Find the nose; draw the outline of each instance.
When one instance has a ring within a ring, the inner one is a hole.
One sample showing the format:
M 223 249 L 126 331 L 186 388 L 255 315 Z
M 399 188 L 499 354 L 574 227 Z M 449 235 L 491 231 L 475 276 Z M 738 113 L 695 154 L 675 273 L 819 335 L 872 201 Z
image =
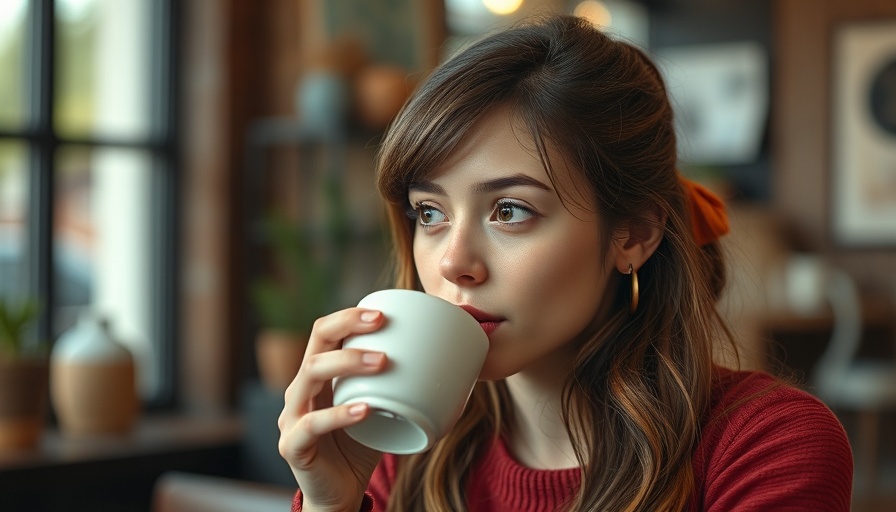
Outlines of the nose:
M 443 278 L 460 286 L 470 286 L 484 282 L 488 276 L 487 266 L 483 257 L 482 244 L 471 227 L 457 227 L 451 234 L 439 263 L 440 272 Z

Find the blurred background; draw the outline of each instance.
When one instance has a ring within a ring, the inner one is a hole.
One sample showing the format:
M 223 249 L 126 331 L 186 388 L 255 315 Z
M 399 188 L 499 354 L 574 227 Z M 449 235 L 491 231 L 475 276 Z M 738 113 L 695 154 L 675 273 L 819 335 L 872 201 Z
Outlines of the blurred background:
M 437 64 L 473 39 L 536 12 L 572 12 L 647 50 L 660 64 L 676 107 L 682 172 L 716 190 L 728 200 L 734 232 L 724 241 L 730 260 L 728 290 L 721 303 L 741 344 L 726 360 L 786 376 L 830 405 L 846 426 L 856 454 L 855 510 L 892 510 L 896 503 L 896 437 L 892 436 L 896 390 L 896 3 L 871 0 L 176 0 L 0 0 L 0 299 L 9 311 L 26 302 L 37 306 L 10 358 L 49 355 L 49 380 L 68 362 L 58 340 L 78 330 L 86 311 L 103 319 L 106 340 L 131 359 L 139 405 L 136 419 L 124 428 L 73 432 L 63 420 L 58 396 L 48 397 L 35 443 L 0 450 L 0 501 L 6 510 L 166 510 L 184 488 L 195 498 L 224 478 L 235 495 L 288 503 L 294 482 L 276 447 L 282 393 L 300 361 L 309 321 L 389 284 L 388 240 L 373 182 L 374 157 L 382 133 L 412 90 Z M 77 363 L 107 365 L 109 358 L 77 355 Z

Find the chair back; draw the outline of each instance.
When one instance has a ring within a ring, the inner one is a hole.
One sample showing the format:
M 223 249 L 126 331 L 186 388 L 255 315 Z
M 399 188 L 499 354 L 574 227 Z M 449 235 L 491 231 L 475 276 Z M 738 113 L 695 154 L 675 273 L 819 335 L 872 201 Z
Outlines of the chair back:
M 821 256 L 809 254 L 793 254 L 778 269 L 778 273 L 772 276 L 772 290 L 778 299 L 774 301 L 794 315 L 805 317 L 822 317 L 829 314 L 832 326 L 830 339 L 813 370 L 814 380 L 818 381 L 828 379 L 832 376 L 841 375 L 855 362 L 862 339 L 862 309 L 857 284 L 849 273 L 827 261 Z
M 817 380 L 845 371 L 855 360 L 860 346 L 862 334 L 862 316 L 860 299 L 856 284 L 851 275 L 839 268 L 827 267 L 825 281 L 825 296 L 832 309 L 833 321 L 832 335 L 829 344 L 816 365 L 815 373 Z

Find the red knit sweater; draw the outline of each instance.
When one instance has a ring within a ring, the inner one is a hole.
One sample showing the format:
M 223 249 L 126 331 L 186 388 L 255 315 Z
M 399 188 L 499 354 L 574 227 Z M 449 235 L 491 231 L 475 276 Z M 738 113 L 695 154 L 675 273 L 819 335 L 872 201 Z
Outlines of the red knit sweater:
M 719 512 L 782 510 L 823 512 L 849 510 L 853 467 L 851 450 L 843 428 L 827 407 L 807 393 L 785 385 L 779 385 L 765 373 L 719 370 L 710 412 L 693 459 L 695 486 L 691 510 Z M 524 467 L 512 458 L 502 441 L 490 446 L 472 473 L 467 492 L 469 512 L 561 511 L 565 502 L 579 490 L 580 478 L 579 469 L 537 470 Z M 371 479 L 362 510 L 383 511 L 396 475 L 397 457 L 386 454 Z M 294 501 L 293 511 L 301 510 L 301 492 Z

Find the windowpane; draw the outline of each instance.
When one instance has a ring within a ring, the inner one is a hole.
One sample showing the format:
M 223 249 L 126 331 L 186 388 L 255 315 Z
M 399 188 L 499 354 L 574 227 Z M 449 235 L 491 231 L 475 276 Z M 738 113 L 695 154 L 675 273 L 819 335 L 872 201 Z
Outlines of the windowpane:
M 150 78 L 159 71 L 153 69 L 150 49 L 151 35 L 151 0 L 56 0 L 57 48 L 56 127 L 60 135 L 71 137 L 93 136 L 124 139 L 145 138 L 150 135 Z
M 27 289 L 27 272 L 24 267 L 25 261 L 24 257 L 26 245 L 27 179 L 26 173 L 27 157 L 26 146 L 19 141 L 0 140 L 0 298 L 22 298 Z
M 27 104 L 25 94 L 25 40 L 26 32 L 25 27 L 27 0 L 1 0 L 0 5 L 0 99 L 0 129 L 20 129 L 24 124 Z
M 81 309 L 89 307 L 107 318 L 115 335 L 133 351 L 138 365 L 138 377 L 143 397 L 153 397 L 159 389 L 159 365 L 157 332 L 153 327 L 152 285 L 159 280 L 153 274 L 154 247 L 151 243 L 152 157 L 145 151 L 126 149 L 96 149 L 66 146 L 58 154 L 57 165 L 54 231 L 54 264 L 57 277 L 54 304 L 57 329 L 61 331 L 72 325 Z

